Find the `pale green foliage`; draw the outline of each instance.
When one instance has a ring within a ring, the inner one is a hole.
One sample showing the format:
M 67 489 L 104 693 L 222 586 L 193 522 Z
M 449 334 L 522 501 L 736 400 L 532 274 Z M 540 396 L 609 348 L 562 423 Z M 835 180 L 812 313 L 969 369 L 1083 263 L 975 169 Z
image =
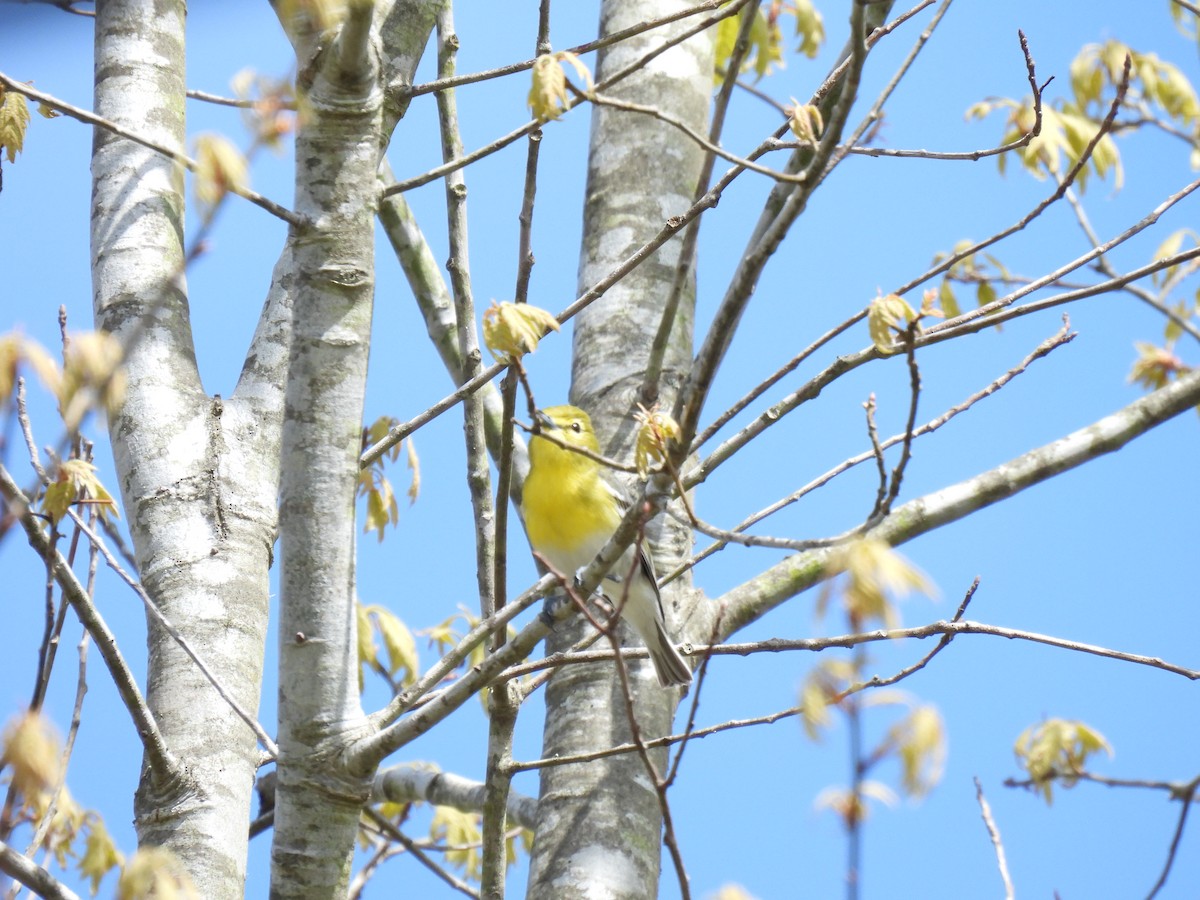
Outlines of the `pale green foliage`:
M 639 411 L 634 415 L 639 427 L 635 444 L 635 464 L 640 474 L 645 478 L 652 462 L 660 463 L 666 460 L 671 448 L 680 439 L 680 427 L 675 419 L 655 405 L 652 409 L 647 409 L 639 404 Z
M 270 78 L 247 68 L 236 73 L 230 83 L 234 93 L 239 99 L 252 102 L 250 106 L 241 108 L 243 122 L 254 138 L 255 143 L 265 145 L 278 153 L 284 150 L 282 139 L 295 131 L 297 123 L 296 110 L 300 103 L 291 80 Z
M 0 336 L 0 405 L 9 401 L 22 367 L 27 367 L 33 371 L 46 388 L 57 396 L 60 394 L 62 377 L 58 366 L 50 355 L 40 344 L 17 333 Z
M 1151 114 L 1160 111 L 1180 126 L 1193 129 L 1200 123 L 1200 103 L 1195 90 L 1181 70 L 1152 53 L 1140 53 L 1114 39 L 1101 44 L 1089 44 L 1082 49 L 1071 64 L 1071 81 L 1076 108 L 1098 117 L 1103 117 L 1116 87 L 1121 82 L 1126 56 L 1130 61 L 1130 85 L 1125 104 L 1132 107 L 1144 106 L 1144 111 Z
M 1108 115 L 1129 62 L 1129 83 L 1117 116 L 1124 133 L 1151 123 L 1162 124 L 1190 142 L 1192 168 L 1200 167 L 1200 102 L 1194 87 L 1179 68 L 1151 53 L 1141 53 L 1118 41 L 1112 40 L 1083 47 L 1070 66 L 1071 100 L 1060 99 L 1051 105 L 1043 104 L 1042 132 L 1017 152 L 1023 166 L 1037 177 L 1064 177 L 1096 137 L 1102 121 Z M 983 118 L 998 108 L 1008 110 L 1003 143 L 1014 142 L 1032 130 L 1036 119 L 1031 97 L 1020 102 L 1002 98 L 979 102 L 968 109 L 966 118 Z M 1076 182 L 1080 191 L 1085 190 L 1090 173 L 1105 179 L 1112 172 L 1114 188 L 1121 188 L 1123 177 L 1120 155 L 1111 134 L 1105 134 L 1096 144 L 1088 163 L 1079 171 Z M 1000 169 L 1004 172 L 1008 153 L 997 156 Z
M 1010 277 L 1008 270 L 1000 260 L 990 253 L 971 253 L 955 263 L 946 271 L 938 288 L 938 301 L 945 316 L 953 318 L 961 314 L 962 309 L 954 289 L 954 284 L 974 285 L 976 304 L 980 308 L 995 301 L 998 295 L 994 282 L 1007 282 Z M 937 253 L 933 260 L 935 265 L 950 257 L 963 252 L 974 243 L 964 239 L 955 244 L 950 253 Z
M 817 810 L 828 809 L 835 813 L 849 830 L 867 819 L 869 811 L 867 800 L 875 800 L 889 807 L 897 806 L 898 798 L 895 792 L 883 783 L 867 779 L 861 782 L 857 793 L 850 788 L 840 787 L 832 787 L 821 790 L 814 802 L 814 806 Z
M 356 496 L 366 498 L 367 503 L 364 521 L 364 533 L 376 531 L 379 542 L 383 540 L 386 528 L 390 524 L 394 527 L 398 522 L 398 503 L 392 486 L 384 471 L 384 458 L 395 462 L 401 450 L 401 444 L 394 445 L 365 469 L 360 470 L 356 488 Z M 381 441 L 398 423 L 395 418 L 383 416 L 363 430 L 362 445 L 364 449 Z M 411 504 L 417 502 L 420 486 L 420 466 L 411 435 L 403 444 L 407 444 L 406 463 L 413 473 L 407 495 Z
M 889 628 L 898 625 L 899 616 L 892 598 L 904 596 L 915 591 L 932 597 L 937 591 L 922 573 L 884 541 L 868 537 L 850 541 L 830 555 L 830 570 L 845 572 L 840 594 L 844 610 L 853 628 L 861 629 L 877 623 Z M 818 600 L 818 615 L 824 612 L 830 591 L 826 590 Z
M 558 118 L 570 105 L 570 96 L 563 62 L 569 63 L 586 84 L 586 93 L 593 89 L 591 73 L 579 58 L 568 50 L 550 54 L 543 54 L 536 59 L 532 71 L 532 82 L 527 101 L 535 119 L 544 122 Z
M 117 900 L 199 900 L 200 896 L 190 879 L 183 865 L 171 851 L 163 847 L 150 847 L 140 848 L 125 867 L 118 884 Z
M 884 745 L 897 752 L 902 768 L 902 783 L 906 793 L 913 797 L 920 797 L 928 793 L 940 780 L 944 768 L 946 756 L 946 740 L 943 720 L 938 710 L 931 705 L 916 706 L 905 718 L 890 727 Z
M 786 15 L 795 19 L 795 34 L 801 39 L 796 51 L 814 59 L 825 39 L 823 19 L 810 0 L 794 0 L 790 2 L 774 0 L 768 3 L 752 7 L 754 17 L 748 37 L 749 45 L 738 74 L 753 71 L 757 81 L 774 70 L 785 66 L 781 20 Z M 741 15 L 724 18 L 718 25 L 715 46 L 714 80 L 719 83 L 723 80 L 735 48 L 742 21 Z
M 1152 257 L 1152 261 L 1156 262 L 1169 259 L 1182 251 L 1185 240 L 1191 248 L 1200 245 L 1200 237 L 1194 229 L 1184 228 L 1171 233 L 1158 247 Z M 1152 274 L 1152 282 L 1158 286 L 1164 286 L 1196 271 L 1200 266 L 1200 262 L 1194 259 L 1183 265 L 1173 265 Z
M 0 145 L 10 163 L 15 162 L 17 154 L 23 150 L 23 144 L 30 116 L 26 98 L 17 92 L 0 87 Z
M 807 735 L 813 740 L 820 739 L 823 729 L 828 728 L 831 723 L 830 707 L 841 702 L 856 673 L 855 665 L 847 659 L 831 658 L 821 662 L 808 673 L 802 686 L 800 695 L 801 719 Z
M 124 866 L 124 856 L 119 852 L 102 820 L 93 814 L 89 819 L 89 827 L 85 844 L 85 850 L 79 861 L 78 868 L 81 875 L 91 881 L 90 890 L 93 895 L 98 893 L 100 882 L 111 870 Z
M 194 150 L 196 166 L 194 177 L 194 193 L 196 201 L 202 209 L 211 210 L 230 192 L 244 191 L 249 185 L 248 164 L 244 155 L 225 136 L 211 133 L 197 136 Z
M 74 857 L 79 857 L 77 867 L 81 875 L 91 881 L 91 891 L 95 894 L 103 877 L 115 867 L 122 865 L 124 859 L 113 844 L 102 818 L 95 811 L 81 807 L 62 782 L 65 773 L 62 766 L 61 739 L 51 722 L 39 712 L 28 711 L 11 721 L 3 733 L 0 767 L 6 774 L 14 803 L 11 813 L 13 823 L 45 827 L 39 846 L 61 867 L 66 868 Z M 81 844 L 84 854 L 78 856 Z
M 119 408 L 124 398 L 127 377 L 122 366 L 124 350 L 117 337 L 102 331 L 89 331 L 70 335 L 65 346 L 62 379 L 58 392 L 60 412 L 68 429 L 75 430 L 89 410 L 98 404 L 112 414 Z
M 824 123 L 822 115 L 818 106 L 811 104 L 800 104 L 793 98 L 788 121 L 789 128 L 798 140 L 814 144 L 819 138 L 824 130 Z
M 93 504 L 102 517 L 110 514 L 119 515 L 115 502 L 96 474 L 96 466 L 82 459 L 71 459 L 60 464 L 57 469 L 57 477 L 47 488 L 42 500 L 41 509 L 55 524 L 65 515 L 68 508 L 77 503 Z
M 3 733 L 0 755 L 0 769 L 6 770 L 8 779 L 14 791 L 28 802 L 41 793 L 51 790 L 57 783 L 61 773 L 60 762 L 61 741 L 51 722 L 37 711 L 29 710 L 9 723 Z
M 904 332 L 916 318 L 917 314 L 903 298 L 896 294 L 878 295 L 871 301 L 868 313 L 868 330 L 872 343 L 881 354 L 890 354 L 896 352 L 895 335 Z
M 755 17 L 748 36 L 750 46 L 742 62 L 740 72 L 754 71 L 756 81 L 770 72 L 773 66 L 783 67 L 782 34 L 776 18 L 770 18 L 761 7 L 756 7 L 753 13 Z M 715 47 L 715 64 L 714 79 L 718 82 L 722 81 L 736 45 L 737 36 L 741 27 L 741 16 L 730 16 L 718 23 Z
M 815 58 L 826 36 L 822 17 L 810 0 L 796 0 L 790 5 L 791 11 L 796 20 L 796 34 L 801 37 L 801 43 L 797 50 L 809 58 Z
M 63 365 L 61 369 L 48 352 L 36 342 L 17 334 L 0 336 L 0 404 L 8 401 L 23 366 L 31 369 L 47 389 L 57 397 L 60 414 L 68 430 L 75 430 L 89 410 L 99 403 L 112 413 L 119 407 L 124 398 L 126 378 L 122 365 L 124 349 L 115 337 L 103 331 L 72 333 L 66 338 Z
M 525 303 L 502 302 L 498 304 L 494 301 L 481 318 L 484 342 L 497 361 L 510 364 L 536 349 L 541 338 L 550 331 L 560 331 L 560 326 L 555 316 L 547 310 Z
M 363 606 L 359 604 L 358 610 L 359 640 L 359 662 L 386 671 L 389 676 L 401 675 L 400 682 L 405 688 L 415 682 L 420 669 L 419 656 L 414 637 L 406 625 L 397 616 L 384 606 L 376 605 Z M 380 659 L 375 638 L 376 634 L 381 638 L 387 653 L 386 667 Z
M 1053 802 L 1052 783 L 1057 780 L 1068 788 L 1074 786 L 1091 756 L 1103 750 L 1111 758 L 1113 751 L 1103 735 L 1082 722 L 1062 719 L 1049 719 L 1022 732 L 1013 747 L 1018 762 L 1049 804 Z
M 450 847 L 444 855 L 447 862 L 463 869 L 467 877 L 477 881 L 480 877 L 482 860 L 480 849 L 482 834 L 480 825 L 481 817 L 476 813 L 469 813 L 445 806 L 435 806 L 435 811 L 430 830 L 431 838 Z
M 1043 104 L 1041 132 L 1024 146 L 1014 151 L 1025 168 L 1038 179 L 1063 177 L 1078 162 L 1099 131 L 1100 123 L 1078 112 L 1073 105 L 1064 103 L 1059 110 Z M 984 118 L 996 109 L 1007 109 L 1008 113 L 1001 142 L 1005 144 L 1015 142 L 1031 132 L 1036 122 L 1036 114 L 1031 97 L 1021 102 L 1003 98 L 979 102 L 968 108 L 967 119 Z M 1104 179 L 1111 172 L 1114 176 L 1114 187 L 1120 188 L 1123 182 L 1123 172 L 1117 147 L 1110 134 L 1105 134 L 1096 144 L 1086 165 L 1077 173 L 1076 182 L 1081 192 L 1086 189 L 1089 173 Z M 1001 173 L 1006 172 L 1008 153 L 996 156 Z
M 745 888 L 738 884 L 734 883 L 730 883 L 721 886 L 714 894 L 710 895 L 710 900 L 756 900 L 755 896 L 748 892 Z
M 1170 379 L 1190 370 L 1169 348 L 1161 348 L 1147 342 L 1137 341 L 1135 345 L 1138 355 L 1133 364 L 1128 378 L 1130 382 L 1139 384 L 1149 390 L 1154 390 L 1166 386 Z

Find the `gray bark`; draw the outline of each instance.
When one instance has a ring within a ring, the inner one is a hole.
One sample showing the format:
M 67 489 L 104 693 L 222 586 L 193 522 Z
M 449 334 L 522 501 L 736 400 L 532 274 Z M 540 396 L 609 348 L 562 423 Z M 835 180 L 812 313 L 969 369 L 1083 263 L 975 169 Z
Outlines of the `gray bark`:
M 280 398 L 278 387 L 287 300 L 282 285 L 274 289 L 236 396 L 227 402 L 205 395 L 196 366 L 183 278 L 182 179 L 174 161 L 97 128 L 93 150 L 92 261 L 95 322 L 126 344 L 128 385 L 125 402 L 109 424 L 123 503 L 143 583 L 165 616 L 195 648 L 230 695 L 253 716 L 258 704 L 268 606 L 268 574 L 275 521 Z M 139 843 L 165 846 L 177 853 L 204 898 L 242 897 L 246 860 L 246 831 L 258 754 L 254 735 L 162 627 L 150 620 L 146 699 L 170 752 L 184 764 L 185 776 L 173 780 L 145 765 L 135 800 Z M 184 141 L 184 3 L 113 0 L 97 4 L 95 108 L 100 115 L 164 145 L 182 149 Z
M 541 773 L 538 825 L 532 857 L 528 896 L 534 898 L 609 897 L 646 898 L 658 894 L 661 811 L 656 791 L 639 756 L 630 754 L 581 765 L 545 768 Z M 579 278 L 581 292 L 610 271 L 651 237 L 668 217 L 681 213 L 691 204 L 702 161 L 702 151 L 668 126 L 644 116 L 598 106 L 593 108 L 584 233 Z M 575 319 L 572 401 L 591 412 L 605 453 L 619 458 L 631 455 L 631 413 L 678 262 L 678 242 L 670 242 Z M 563 668 L 548 682 L 543 756 L 570 754 L 631 740 L 623 691 L 610 664 Z M 709 36 L 700 36 L 673 48 L 609 92 L 624 100 L 665 107 L 700 132 L 705 132 L 712 80 L 712 50 Z M 629 662 L 641 733 L 648 738 L 667 733 L 680 695 L 659 687 L 648 661 Z M 691 358 L 694 283 L 682 300 L 666 353 L 661 391 L 669 405 Z M 601 7 L 602 35 L 683 7 L 679 0 L 607 0 Z M 598 80 L 638 59 L 675 30 L 661 29 L 605 49 L 598 64 Z M 689 548 L 689 535 L 655 524 L 648 531 L 660 571 L 668 568 Z M 567 649 L 592 627 L 578 616 L 552 632 L 547 641 L 549 653 Z M 663 592 L 673 629 L 678 632 L 680 587 Z M 666 753 L 651 754 L 660 774 L 665 774 Z

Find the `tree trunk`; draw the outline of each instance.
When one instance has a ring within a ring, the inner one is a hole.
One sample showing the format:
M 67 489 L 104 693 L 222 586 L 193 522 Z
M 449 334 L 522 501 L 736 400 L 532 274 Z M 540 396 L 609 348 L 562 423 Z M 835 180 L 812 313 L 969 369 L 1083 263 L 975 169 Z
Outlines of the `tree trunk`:
M 246 368 L 239 386 L 250 398 L 225 401 L 205 395 L 196 366 L 183 279 L 183 196 L 180 169 L 172 159 L 96 128 L 93 154 L 92 245 L 94 305 L 97 326 L 117 336 L 127 348 L 128 388 L 123 406 L 109 421 L 122 498 L 143 583 L 160 610 L 201 657 L 223 688 L 251 717 L 257 713 L 268 609 L 268 575 L 275 522 L 280 395 L 277 387 L 286 336 L 286 291 L 274 289 L 256 339 L 255 364 Z M 252 788 L 259 757 L 253 732 L 154 617 L 149 618 L 147 702 L 170 752 L 182 763 L 180 778 L 145 765 L 134 804 L 140 844 L 168 847 L 181 859 L 204 898 L 242 897 Z M 110 0 L 97 5 L 95 107 L 98 114 L 158 143 L 182 150 L 184 142 L 184 3 Z
M 628 754 L 591 763 L 542 769 L 539 812 L 528 894 L 532 898 L 610 897 L 645 898 L 657 895 L 662 815 L 658 796 L 639 755 Z M 692 202 L 703 159 L 702 151 L 669 126 L 643 115 L 597 106 L 593 110 L 580 282 L 581 291 L 612 270 L 654 234 L 668 217 L 683 212 Z M 675 274 L 680 242 L 670 242 L 575 319 L 572 402 L 589 410 L 594 418 L 605 454 L 628 459 L 633 435 L 631 417 Z M 626 742 L 632 739 L 623 691 L 611 664 L 563 668 L 548 682 L 543 757 L 567 755 Z M 665 52 L 644 69 L 605 92 L 625 100 L 666 108 L 701 133 L 705 132 L 713 70 L 711 35 L 700 35 Z M 659 687 L 648 661 L 630 661 L 639 727 L 645 739 L 668 733 L 679 694 Z M 689 277 L 665 353 L 661 391 L 669 403 L 691 358 L 694 282 Z M 601 35 L 673 12 L 685 5 L 675 0 L 606 0 L 601 9 Z M 596 80 L 602 80 L 633 62 L 666 39 L 693 24 L 689 21 L 602 50 Z M 660 573 L 687 552 L 688 535 L 654 522 L 648 534 Z M 591 629 L 579 616 L 550 634 L 547 651 L 565 650 Z M 674 632 L 681 617 L 673 602 L 685 592 L 674 586 L 663 593 Z M 665 774 L 666 752 L 650 753 L 659 774 Z

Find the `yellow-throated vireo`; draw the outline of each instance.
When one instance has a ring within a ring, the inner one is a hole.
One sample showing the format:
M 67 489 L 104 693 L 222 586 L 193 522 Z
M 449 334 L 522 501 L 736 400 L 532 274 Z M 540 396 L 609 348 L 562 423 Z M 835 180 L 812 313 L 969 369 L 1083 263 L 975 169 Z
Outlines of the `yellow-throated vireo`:
M 590 564 L 614 533 L 628 504 L 604 478 L 602 464 L 538 434 L 550 433 L 566 445 L 598 452 L 598 443 L 588 414 L 575 406 L 562 405 L 537 411 L 537 424 L 529 444 L 530 468 L 523 489 L 522 510 L 530 543 L 560 574 L 570 576 Z M 691 672 L 667 633 L 662 601 L 650 555 L 635 544 L 612 566 L 599 589 L 617 606 L 621 605 L 621 616 L 635 628 L 645 644 L 659 681 L 663 686 L 690 684 Z M 633 553 L 640 555 L 635 569 Z M 633 570 L 629 585 L 624 584 Z

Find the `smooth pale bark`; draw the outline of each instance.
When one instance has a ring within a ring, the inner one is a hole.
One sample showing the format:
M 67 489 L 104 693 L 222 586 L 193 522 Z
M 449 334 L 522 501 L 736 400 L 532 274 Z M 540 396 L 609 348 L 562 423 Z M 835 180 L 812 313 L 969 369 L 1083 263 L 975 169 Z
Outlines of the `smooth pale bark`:
M 658 894 L 661 814 L 657 793 L 639 756 L 630 754 L 591 763 L 542 769 L 537 827 L 527 896 L 558 900 L 575 897 L 648 898 Z M 579 279 L 581 291 L 600 279 L 649 239 L 668 217 L 681 213 L 690 205 L 702 162 L 701 150 L 669 127 L 648 117 L 598 106 L 593 108 L 584 230 Z M 678 241 L 669 243 L 575 319 L 571 401 L 591 411 L 606 453 L 628 458 L 633 435 L 630 417 L 678 261 Z M 629 741 L 630 730 L 623 692 L 610 664 L 561 668 L 548 683 L 543 756 L 570 754 Z M 625 100 L 666 108 L 700 132 L 705 132 L 712 81 L 711 35 L 704 34 L 662 54 L 610 92 Z M 643 736 L 652 737 L 667 733 L 680 693 L 660 688 L 647 661 L 629 662 Z M 662 393 L 669 406 L 691 357 L 694 283 L 686 289 L 665 356 Z M 607 0 L 600 11 L 602 35 L 685 7 L 679 0 Z M 663 28 L 603 50 L 596 75 L 599 80 L 641 57 L 675 30 Z M 669 569 L 690 545 L 688 535 L 655 522 L 649 533 L 660 570 Z M 578 616 L 552 632 L 547 641 L 549 652 L 563 651 L 592 628 Z M 684 591 L 676 586 L 663 594 L 675 630 L 681 615 L 674 605 Z M 666 753 L 650 754 L 663 774 Z
M 296 290 L 284 417 L 280 517 L 281 554 L 279 748 L 271 895 L 311 899 L 345 897 L 358 818 L 369 795 L 371 777 L 349 773 L 340 760 L 345 746 L 369 730 L 359 701 L 355 615 L 355 496 L 374 289 L 374 226 L 377 168 L 381 144 L 383 96 L 368 33 L 370 7 L 353 7 L 332 45 L 324 52 L 307 94 L 307 114 L 296 140 L 296 210 L 309 220 L 292 244 Z
M 286 290 L 274 288 L 235 398 L 227 401 L 205 395 L 196 366 L 183 278 L 183 178 L 175 163 L 129 141 L 96 128 L 93 153 L 92 244 L 94 308 L 97 326 L 115 334 L 127 347 L 128 388 L 124 404 L 109 421 L 121 495 L 143 583 L 163 613 L 198 652 L 227 691 L 253 716 L 258 706 L 268 606 L 268 571 L 273 541 L 281 394 L 278 388 L 286 338 Z M 168 634 L 151 619 L 146 699 L 170 752 L 185 764 L 186 777 L 172 781 L 145 765 L 134 803 L 140 844 L 166 846 L 180 858 L 206 899 L 243 896 L 248 822 L 258 754 L 254 735 Z M 98 114 L 168 147 L 184 148 L 184 3 L 110 0 L 96 5 L 95 108 Z

